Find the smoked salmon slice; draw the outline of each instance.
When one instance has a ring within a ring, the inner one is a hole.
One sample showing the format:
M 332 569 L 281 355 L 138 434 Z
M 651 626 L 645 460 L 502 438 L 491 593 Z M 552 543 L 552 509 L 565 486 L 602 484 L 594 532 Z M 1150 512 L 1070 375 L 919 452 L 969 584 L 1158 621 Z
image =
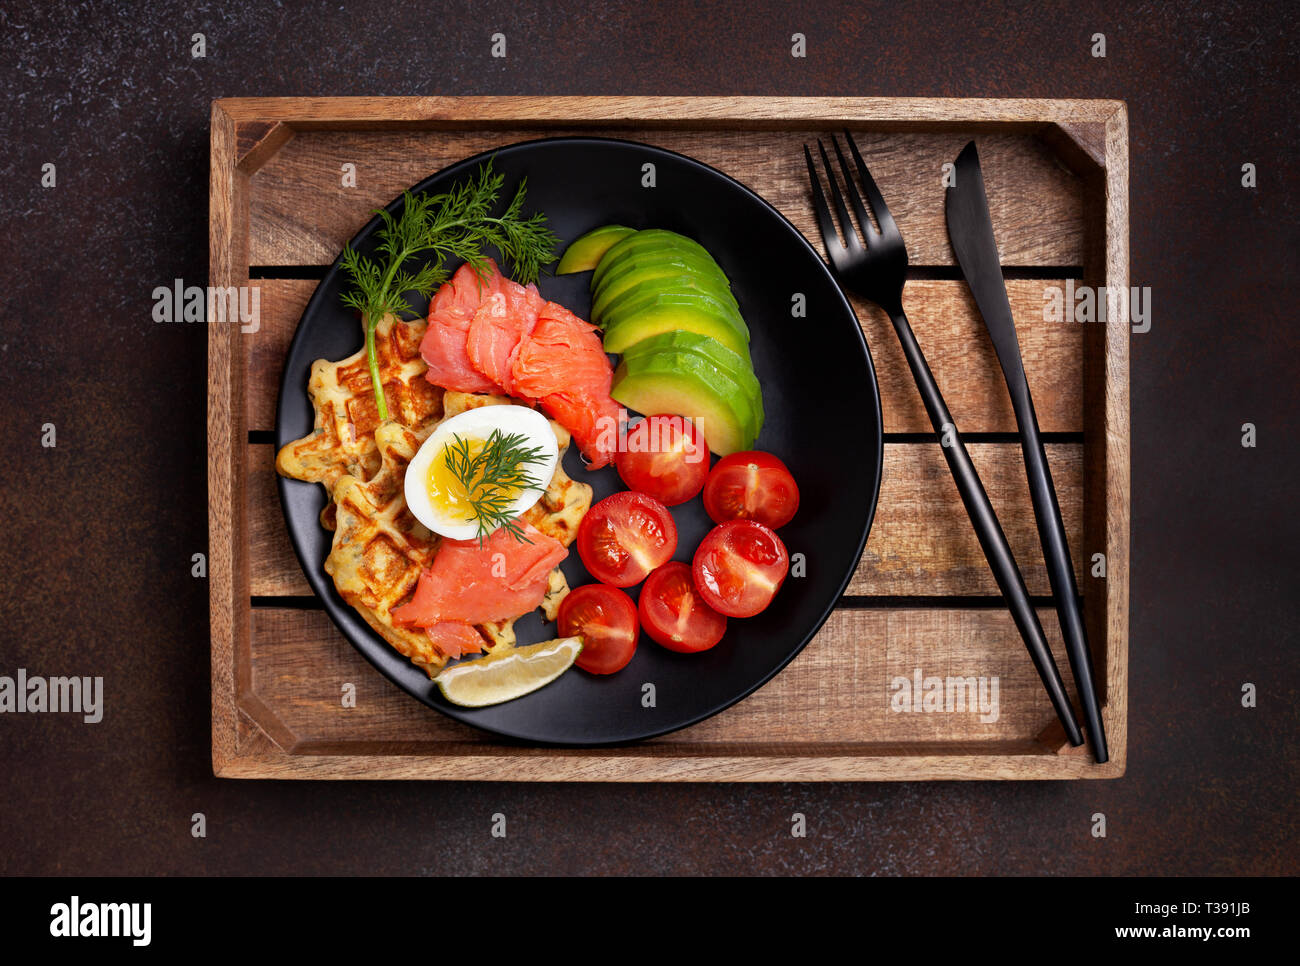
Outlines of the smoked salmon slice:
M 513 376 L 516 387 L 525 396 L 538 399 L 555 392 L 572 392 L 577 387 L 608 393 L 612 379 L 612 370 L 595 326 L 580 319 L 555 302 L 547 302 L 530 334 L 518 351 Z
M 580 319 L 557 303 L 547 302 L 535 326 L 518 351 L 513 370 L 514 385 L 518 393 L 540 401 L 542 408 L 570 431 L 592 469 L 608 465 L 617 449 L 619 425 L 626 413 L 609 395 L 612 381 L 612 368 L 594 326 Z
M 517 396 L 512 369 L 521 345 L 537 324 L 544 302 L 533 284 L 526 287 L 505 279 L 501 290 L 487 298 L 477 310 L 467 332 L 466 349 L 470 364 L 508 395 Z
M 430 305 L 429 324 L 419 350 L 428 367 L 427 380 L 443 388 L 470 393 L 501 393 L 539 405 L 569 431 L 593 470 L 609 464 L 616 450 L 619 425 L 627 414 L 609 395 L 614 372 L 595 328 L 557 303 L 544 300 L 533 285 L 524 286 L 504 277 L 489 258 L 490 276 L 481 279 L 466 263 L 437 291 Z
M 449 280 L 440 287 L 431 301 L 427 329 L 420 346 L 420 353 L 429 368 L 426 374 L 428 381 L 443 388 L 461 392 L 482 393 L 499 391 L 499 387 L 471 364 L 466 350 L 468 333 L 474 317 L 483 301 L 500 290 L 501 275 L 493 263 L 491 276 L 481 279 L 468 262 L 459 268 Z
M 605 393 L 588 395 L 580 392 L 576 396 L 568 393 L 553 393 L 540 399 L 541 408 L 569 431 L 587 460 L 589 469 L 598 469 L 609 464 L 617 453 L 619 425 L 627 419 L 627 411 Z
M 542 533 L 521 519 L 516 521 L 530 543 L 520 542 L 503 528 L 495 531 L 480 546 L 477 540 L 460 541 L 443 540 L 431 566 L 422 572 L 412 601 L 391 611 L 394 620 L 427 629 L 443 622 L 460 622 L 471 625 L 513 619 L 540 606 L 547 591 L 549 574 L 567 555 L 568 551 L 560 542 Z
M 426 634 L 434 646 L 440 653 L 449 658 L 458 658 L 466 654 L 481 654 L 484 642 L 484 638 L 471 624 L 457 621 L 443 621 L 425 628 Z

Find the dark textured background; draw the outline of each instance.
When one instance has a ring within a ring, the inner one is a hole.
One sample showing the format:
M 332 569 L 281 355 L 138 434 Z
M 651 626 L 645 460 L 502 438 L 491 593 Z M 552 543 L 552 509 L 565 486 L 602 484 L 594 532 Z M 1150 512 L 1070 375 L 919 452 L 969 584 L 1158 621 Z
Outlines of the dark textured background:
M 586 872 L 1039 873 L 1293 873 L 1297 871 L 1297 526 L 1290 499 L 1296 495 L 1296 5 L 1050 2 L 966 5 L 605 3 L 560 12 L 532 3 L 397 4 L 7 3 L 0 7 L 0 253 L 0 433 L 8 476 L 0 491 L 0 671 L 105 675 L 106 719 L 93 727 L 70 715 L 0 716 L 0 873 Z M 151 322 L 153 286 L 207 278 L 208 104 L 219 95 L 432 94 L 796 94 L 1099 97 L 1127 99 L 1130 119 L 1132 283 L 1153 287 L 1154 327 L 1132 339 L 1132 599 L 1128 776 L 1115 782 L 665 786 L 235 782 L 210 775 L 206 583 L 190 578 L 190 554 L 205 548 L 205 331 Z M 509 58 L 490 59 L 488 37 L 498 29 L 509 35 Z M 1242 710 L 1238 691 L 1246 680 L 1259 686 L 1259 708 Z M 509 838 L 490 838 L 490 815 L 508 814 Z M 788 835 L 792 811 L 808 815 L 808 838 Z M 793 31 L 807 34 L 807 60 L 788 56 Z M 43 162 L 58 164 L 58 188 L 38 186 Z M 207 34 L 207 59 L 190 59 L 189 36 Z M 208 838 L 190 837 L 190 814 L 207 814 Z M 1107 814 L 1109 837 L 1090 837 L 1090 815 Z M 40 448 L 42 423 L 57 424 L 58 448 Z M 1257 424 L 1258 448 L 1241 448 L 1240 425 Z M 1240 187 L 1244 161 L 1258 165 L 1259 187 Z M 1091 34 L 1106 34 L 1107 58 L 1088 56 Z

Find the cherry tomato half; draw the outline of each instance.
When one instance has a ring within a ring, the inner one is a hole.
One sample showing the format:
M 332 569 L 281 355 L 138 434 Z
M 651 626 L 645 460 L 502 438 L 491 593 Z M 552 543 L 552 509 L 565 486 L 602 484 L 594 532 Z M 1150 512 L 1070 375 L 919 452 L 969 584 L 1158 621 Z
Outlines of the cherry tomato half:
M 620 476 L 629 488 L 651 495 L 667 506 L 674 506 L 690 500 L 701 491 L 709 474 L 709 449 L 693 422 L 679 415 L 652 415 L 635 424 L 627 433 L 624 445 L 616 456 L 616 466 Z
M 638 611 L 643 629 L 656 642 L 673 651 L 693 653 L 710 649 L 720 641 L 726 629 L 727 619 L 707 604 L 695 586 L 690 565 L 677 561 L 671 561 L 651 573 L 640 593 Z
M 600 584 L 588 584 L 570 591 L 561 603 L 558 613 L 558 630 L 561 637 L 582 636 L 584 646 L 576 661 L 577 666 L 594 674 L 611 674 L 628 665 L 635 652 L 639 634 L 636 606 L 625 592 Z
M 671 514 L 663 504 L 649 495 L 632 491 L 622 491 L 609 496 L 590 509 L 579 526 L 576 543 L 583 564 L 597 580 L 615 587 L 630 587 L 642 581 L 648 574 L 671 558 L 677 547 L 677 530 Z
M 751 617 L 768 606 L 787 575 L 789 562 L 787 551 L 781 540 L 770 528 L 751 520 L 733 520 L 717 526 L 704 538 L 693 558 L 693 575 L 698 592 L 712 608 L 729 617 Z
M 752 519 L 772 529 L 779 529 L 793 518 L 799 506 L 799 490 L 784 462 L 771 454 L 759 451 L 745 451 L 731 454 L 721 459 L 713 468 L 704 487 L 703 498 L 706 511 L 716 524 L 736 519 Z

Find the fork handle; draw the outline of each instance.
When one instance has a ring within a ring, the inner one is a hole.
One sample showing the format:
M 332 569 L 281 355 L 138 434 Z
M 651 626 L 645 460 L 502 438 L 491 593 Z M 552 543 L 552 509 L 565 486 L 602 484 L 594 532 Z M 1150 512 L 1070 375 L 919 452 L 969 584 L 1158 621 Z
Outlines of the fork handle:
M 1080 746 L 1084 740 L 1022 576 L 985 490 L 905 315 L 901 309 L 889 313 L 914 379 L 984 553 L 1017 627 L 1071 745 Z

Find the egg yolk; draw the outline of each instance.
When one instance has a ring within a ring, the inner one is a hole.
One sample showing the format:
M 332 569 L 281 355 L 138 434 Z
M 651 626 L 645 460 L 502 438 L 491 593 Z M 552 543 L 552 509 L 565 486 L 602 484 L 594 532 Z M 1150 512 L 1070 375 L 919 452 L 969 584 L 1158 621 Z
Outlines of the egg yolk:
M 485 492 L 485 487 L 477 481 L 478 472 L 470 481 L 471 486 L 467 487 L 463 479 L 448 466 L 447 459 L 449 449 L 455 444 L 459 450 L 462 444 L 452 443 L 444 444 L 430 464 L 426 487 L 431 505 L 449 518 L 472 522 L 477 518 L 471 501 L 481 501 L 483 497 L 489 495 L 501 497 L 508 501 L 516 498 L 522 490 L 519 486 L 491 486 L 491 495 Z M 478 458 L 486 445 L 486 440 L 471 438 L 463 440 L 471 462 Z

